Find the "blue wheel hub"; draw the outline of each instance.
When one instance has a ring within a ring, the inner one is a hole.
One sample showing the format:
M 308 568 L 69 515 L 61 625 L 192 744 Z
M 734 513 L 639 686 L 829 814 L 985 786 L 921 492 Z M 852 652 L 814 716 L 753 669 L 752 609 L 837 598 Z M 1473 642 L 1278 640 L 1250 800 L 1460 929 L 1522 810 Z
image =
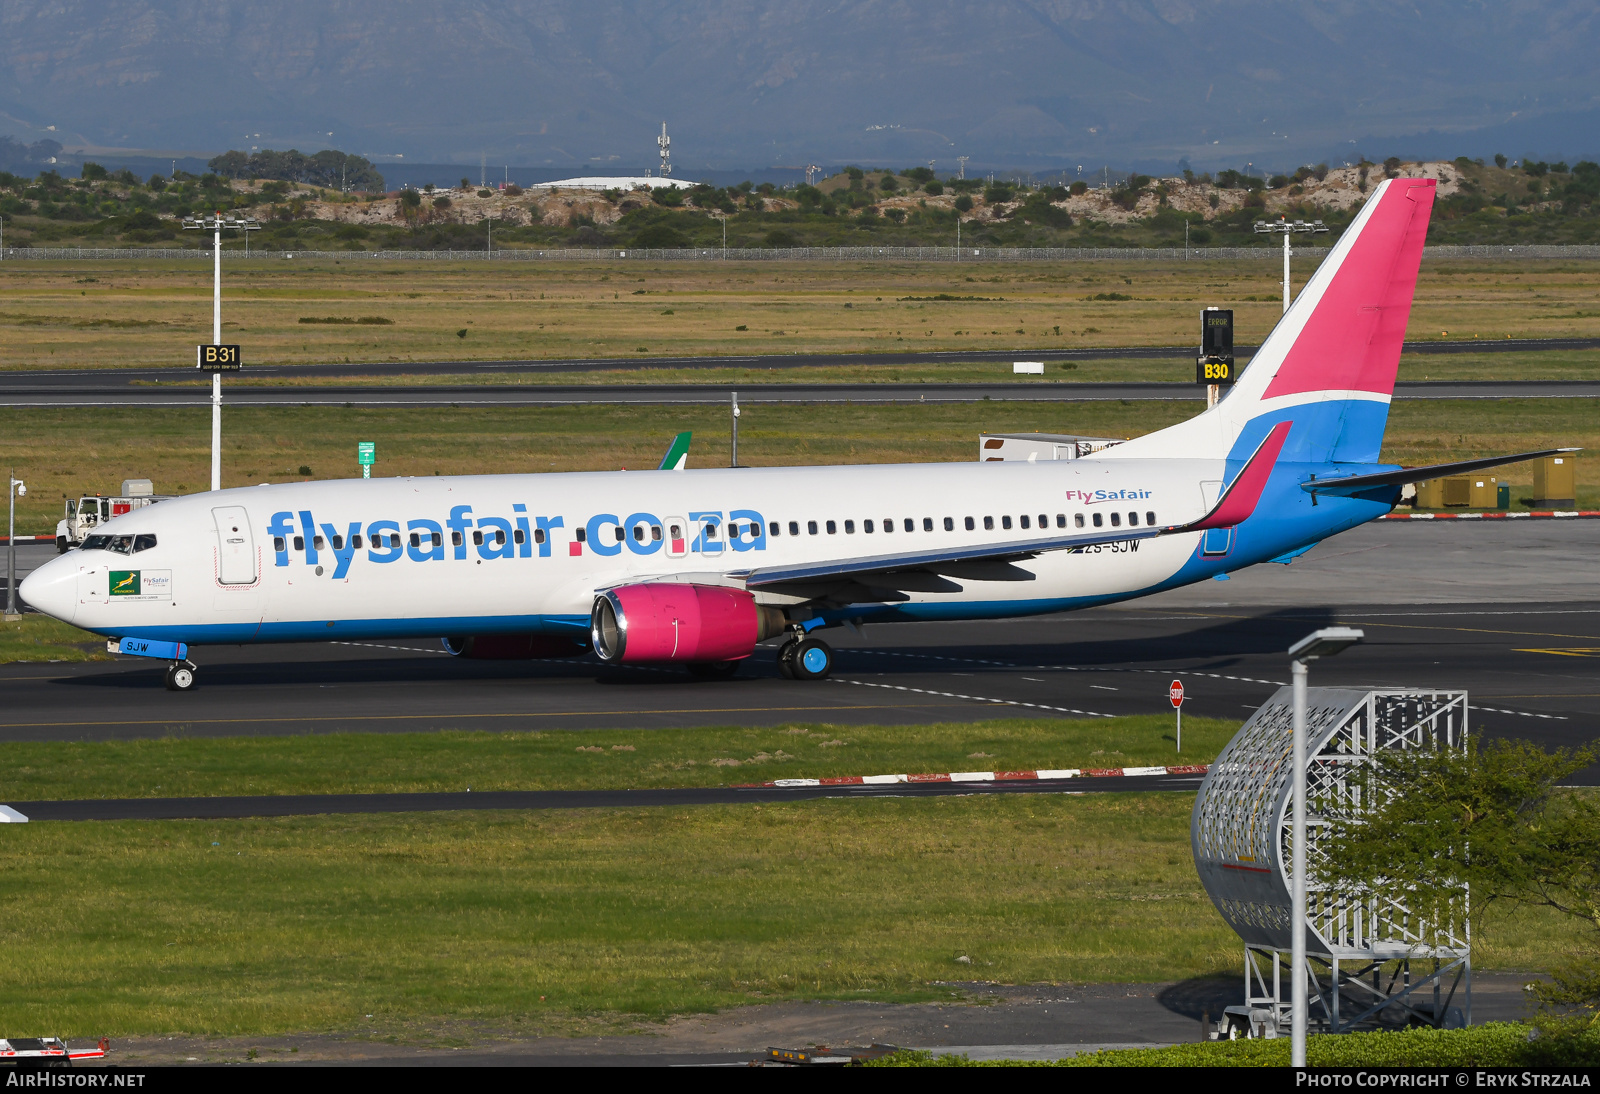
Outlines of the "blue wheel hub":
M 814 647 L 806 650 L 802 655 L 801 661 L 804 668 L 811 673 L 819 673 L 825 670 L 829 661 L 825 652 Z

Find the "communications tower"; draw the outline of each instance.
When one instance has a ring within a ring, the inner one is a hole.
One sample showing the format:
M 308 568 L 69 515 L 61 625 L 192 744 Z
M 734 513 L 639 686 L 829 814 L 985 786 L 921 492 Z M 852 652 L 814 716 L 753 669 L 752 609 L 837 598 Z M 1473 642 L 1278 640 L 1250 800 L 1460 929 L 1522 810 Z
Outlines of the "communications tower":
M 660 176 L 664 178 L 671 176 L 670 150 L 671 140 L 667 133 L 666 123 L 663 121 L 661 134 L 657 139 L 660 161 Z

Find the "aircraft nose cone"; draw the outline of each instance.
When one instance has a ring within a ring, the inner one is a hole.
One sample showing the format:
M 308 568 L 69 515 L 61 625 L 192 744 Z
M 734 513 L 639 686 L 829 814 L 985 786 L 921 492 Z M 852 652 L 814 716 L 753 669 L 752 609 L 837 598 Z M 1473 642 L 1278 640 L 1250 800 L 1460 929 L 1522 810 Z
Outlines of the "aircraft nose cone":
M 43 565 L 24 578 L 18 589 L 20 599 L 39 612 L 68 623 L 72 623 L 78 604 L 76 566 L 70 565 L 67 558 L 57 558 Z

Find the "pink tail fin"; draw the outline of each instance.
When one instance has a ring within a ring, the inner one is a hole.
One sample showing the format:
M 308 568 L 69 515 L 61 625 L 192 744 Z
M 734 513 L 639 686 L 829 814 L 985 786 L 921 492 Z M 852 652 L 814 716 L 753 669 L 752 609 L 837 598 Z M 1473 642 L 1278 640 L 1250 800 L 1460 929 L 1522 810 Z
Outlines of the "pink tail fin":
M 1280 333 L 1292 338 L 1260 398 L 1269 399 L 1315 391 L 1355 391 L 1392 395 L 1436 187 L 1433 179 L 1396 179 L 1386 182 L 1346 235 L 1354 238 L 1343 256 L 1336 251 L 1308 285 L 1294 306 L 1307 312 L 1297 329 L 1281 323 L 1259 355 L 1265 358 Z

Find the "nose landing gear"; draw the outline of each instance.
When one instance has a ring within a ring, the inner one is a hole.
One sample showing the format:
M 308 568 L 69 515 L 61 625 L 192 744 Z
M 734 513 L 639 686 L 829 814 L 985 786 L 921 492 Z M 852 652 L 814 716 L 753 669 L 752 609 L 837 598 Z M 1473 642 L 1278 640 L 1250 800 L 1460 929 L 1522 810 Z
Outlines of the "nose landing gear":
M 181 662 L 173 662 L 166 670 L 166 688 L 171 691 L 180 692 L 186 692 L 192 690 L 195 685 L 195 675 L 198 667 L 193 663 L 186 660 Z

